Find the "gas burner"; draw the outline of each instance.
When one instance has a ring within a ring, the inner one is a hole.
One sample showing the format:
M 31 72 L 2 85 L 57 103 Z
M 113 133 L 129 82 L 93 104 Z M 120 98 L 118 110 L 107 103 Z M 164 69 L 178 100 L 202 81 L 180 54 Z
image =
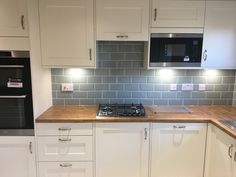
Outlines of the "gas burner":
M 112 112 L 112 108 L 108 106 L 107 106 L 103 108 L 102 111 L 107 112 Z
M 97 116 L 100 117 L 144 117 L 145 115 L 145 110 L 142 104 L 100 104 L 98 109 Z
M 111 115 L 113 111 L 111 107 L 110 106 L 106 106 L 100 110 L 100 114 L 104 115 L 108 116 L 106 115 Z

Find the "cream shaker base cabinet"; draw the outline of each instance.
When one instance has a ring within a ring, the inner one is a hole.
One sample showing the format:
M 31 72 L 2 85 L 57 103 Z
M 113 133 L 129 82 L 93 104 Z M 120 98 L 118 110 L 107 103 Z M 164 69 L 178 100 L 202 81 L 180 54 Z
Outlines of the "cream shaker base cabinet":
M 94 147 L 93 124 L 91 123 L 36 123 L 37 133 L 38 157 L 38 165 L 39 169 L 38 171 L 39 177 L 93 177 L 94 165 Z
M 96 12 L 97 34 L 97 40 L 118 40 L 143 41 L 148 41 L 148 37 L 149 15 L 149 0 L 96 0 Z
M 35 154 L 34 137 L 26 136 L 28 137 L 12 136 L 10 137 L 6 136 L 5 136 L 0 137 L 0 176 L 3 177 L 36 177 L 36 167 Z
M 149 144 L 149 123 L 97 123 L 96 126 L 96 177 L 148 177 L 148 160 L 149 152 L 148 154 Z
M 208 130 L 207 155 L 206 153 L 206 164 L 205 177 L 235 177 L 236 173 L 236 171 L 234 170 L 236 162 L 235 163 L 236 158 L 235 153 L 234 155 L 236 142 L 235 139 L 230 136 L 215 126 L 213 125 L 209 125 Z M 235 173 L 234 175 L 232 174 Z
M 199 28 L 203 28 L 204 26 L 205 3 L 205 1 L 203 0 L 152 0 L 152 14 L 151 19 L 152 23 L 152 27 L 186 27 Z
M 236 15 L 236 1 L 206 1 L 206 13 L 204 33 L 203 50 L 202 67 L 211 68 L 220 68 L 224 69 L 231 68 L 236 68 L 236 62 L 235 58 L 236 54 Z
M 203 177 L 204 167 L 205 146 L 207 126 L 205 123 L 168 123 L 153 123 L 152 128 L 151 139 L 152 143 L 151 148 L 151 177 Z
M 62 162 L 44 162 L 39 164 L 39 177 L 93 177 L 92 169 L 93 167 L 92 162 L 72 162 L 68 163 Z
M 27 1 L 25 0 L 0 0 L 0 37 L 24 37 L 28 36 L 27 9 Z
M 93 15 L 94 15 L 93 10 L 94 3 L 93 0 L 40 0 L 39 3 L 40 27 L 41 37 L 42 59 L 42 64 L 45 66 L 49 66 L 54 67 L 59 66 L 63 66 L 67 67 L 71 66 L 76 67 L 76 66 L 83 67 L 95 67 L 95 49 Z

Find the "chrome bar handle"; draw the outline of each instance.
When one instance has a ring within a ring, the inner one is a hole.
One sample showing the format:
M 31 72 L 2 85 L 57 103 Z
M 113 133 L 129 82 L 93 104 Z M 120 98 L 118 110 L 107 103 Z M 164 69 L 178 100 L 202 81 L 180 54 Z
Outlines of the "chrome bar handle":
M 24 65 L 1 65 L 0 68 L 24 68 Z
M 89 59 L 92 60 L 92 48 L 90 48 L 89 51 Z
M 123 38 L 121 39 L 125 38 L 128 38 L 128 35 L 117 35 L 116 38 Z
M 33 152 L 32 151 L 32 142 L 29 142 L 29 151 L 32 155 Z
M 234 160 L 236 163 L 236 151 L 234 154 Z
M 154 21 L 158 20 L 157 19 L 157 8 L 155 8 L 154 11 Z
M 207 55 L 207 50 L 205 49 L 203 53 L 203 60 L 206 61 L 208 56 Z
M 178 129 L 183 129 L 187 127 L 185 126 L 178 126 L 174 125 L 173 128 Z
M 5 95 L 7 96 L 4 95 L 0 95 L 0 98 L 12 99 L 13 97 L 13 99 L 16 98 L 25 98 L 28 96 L 26 95 L 18 95 L 20 96 L 14 95 Z
M 25 16 L 23 15 L 21 15 L 21 26 L 24 31 L 25 29 L 25 21 L 24 23 L 25 19 Z
M 62 142 L 70 142 L 72 140 L 69 138 L 59 138 L 58 140 Z
M 147 140 L 148 136 L 148 132 L 147 128 L 144 128 L 144 140 Z
M 228 155 L 231 159 L 232 157 L 232 152 L 233 144 L 230 144 L 228 147 Z
M 60 131 L 71 131 L 71 128 L 63 127 L 57 129 Z
M 60 167 L 64 168 L 65 167 L 72 167 L 72 164 L 68 163 L 62 163 L 64 164 L 60 164 Z

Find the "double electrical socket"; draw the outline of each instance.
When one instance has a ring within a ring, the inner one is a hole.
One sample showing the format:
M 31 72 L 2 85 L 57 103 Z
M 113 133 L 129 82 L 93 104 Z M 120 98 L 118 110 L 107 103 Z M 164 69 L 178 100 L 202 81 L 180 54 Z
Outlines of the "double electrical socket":
M 193 91 L 194 89 L 194 85 L 191 83 L 184 83 L 186 84 L 182 84 L 181 90 L 184 91 Z M 206 85 L 204 84 L 198 84 L 198 91 L 205 91 L 206 89 Z M 170 84 L 170 91 L 177 91 L 178 89 L 177 88 L 177 84 Z

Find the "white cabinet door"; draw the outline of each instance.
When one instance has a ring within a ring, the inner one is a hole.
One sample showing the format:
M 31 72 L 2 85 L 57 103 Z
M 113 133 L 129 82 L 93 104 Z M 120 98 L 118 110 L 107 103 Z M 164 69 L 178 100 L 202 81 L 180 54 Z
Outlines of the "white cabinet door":
M 151 177 L 203 177 L 204 163 L 205 150 L 206 132 L 207 126 L 203 123 L 175 123 L 153 123 L 151 136 L 152 140 L 151 151 Z
M 215 126 L 210 124 L 208 127 L 208 138 L 207 147 L 206 160 L 205 177 L 233 177 L 234 160 L 233 159 L 234 157 L 233 152 L 235 148 L 235 139 L 230 136 Z
M 4 136 L 0 137 L 0 176 L 3 177 L 36 177 L 36 167 L 35 154 L 34 137 L 19 137 L 21 136 L 15 137 L 14 136 L 8 137 L 2 137 Z
M 205 0 L 152 0 L 152 13 L 151 17 L 152 21 L 152 27 L 194 27 L 203 28 L 204 24 L 205 6 Z
M 122 40 L 139 41 L 137 40 L 148 41 L 149 14 L 149 0 L 96 0 L 96 11 L 97 33 L 97 40 Z
M 93 10 L 94 5 L 93 0 L 39 0 L 40 22 L 41 39 L 42 53 L 42 61 L 43 65 L 48 66 L 69 66 L 76 67 L 74 66 L 85 67 L 95 67 L 95 54 L 94 49 L 95 43 L 94 39 Z
M 14 37 L 21 36 L 28 36 L 27 14 L 26 1 L 27 0 L 0 0 L 0 36 Z
M 62 162 L 42 162 L 40 163 L 39 164 L 39 177 L 93 177 L 93 169 L 92 162 L 72 162 L 68 163 Z
M 205 22 L 204 37 L 203 48 L 202 67 L 211 68 L 236 68 L 236 58 L 235 60 L 236 52 L 236 1 L 207 1 L 206 6 L 206 15 Z
M 96 126 L 96 177 L 148 177 L 148 162 L 149 132 L 149 123 L 97 123 Z
M 92 155 L 93 157 L 93 136 L 76 136 L 60 135 L 58 136 L 42 136 L 38 137 L 38 151 L 39 161 L 84 161 L 93 160 Z

